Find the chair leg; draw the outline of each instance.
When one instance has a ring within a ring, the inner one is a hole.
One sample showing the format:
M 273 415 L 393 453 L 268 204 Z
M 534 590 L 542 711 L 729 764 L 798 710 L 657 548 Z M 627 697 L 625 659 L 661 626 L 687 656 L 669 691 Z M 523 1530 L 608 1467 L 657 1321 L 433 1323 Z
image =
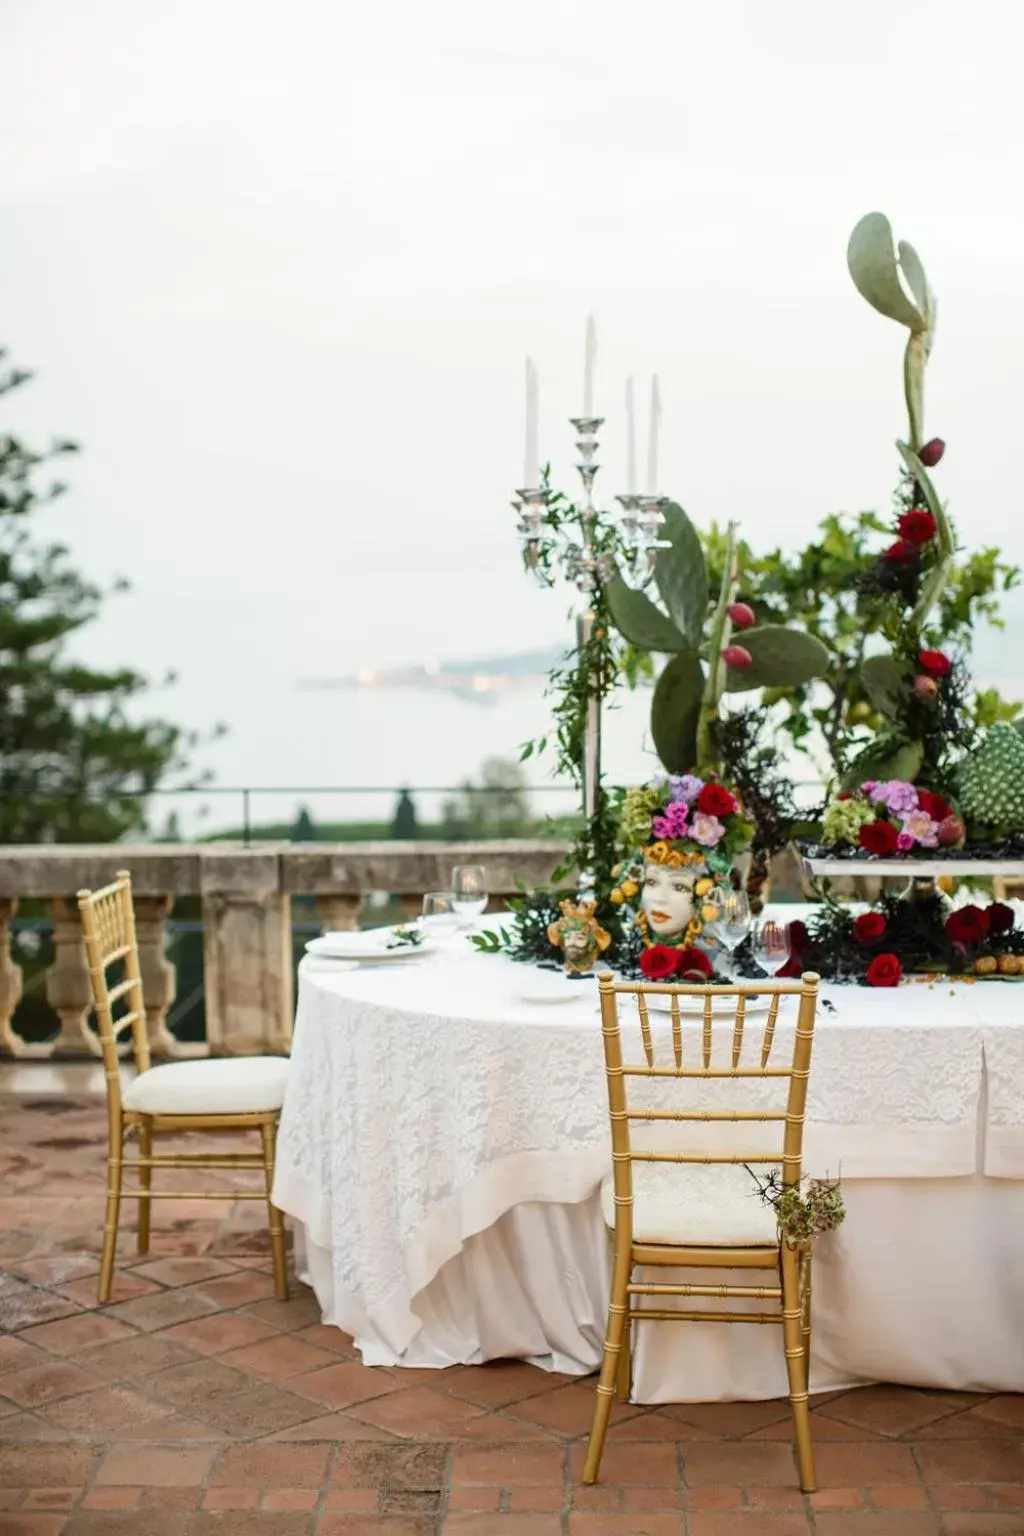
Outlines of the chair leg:
M 100 1273 L 98 1285 L 98 1302 L 102 1305 L 110 1300 L 117 1243 L 123 1171 L 124 1126 L 119 1116 L 116 1122 L 111 1121 L 108 1157 L 107 1188 Z
M 800 1292 L 800 1252 L 783 1240 L 781 1244 L 780 1259 L 784 1344 L 789 1387 L 789 1396 L 794 1426 L 800 1487 L 805 1494 L 817 1490 L 807 1388 L 809 1360 L 804 1347 L 803 1309 Z
M 619 1353 L 617 1369 L 617 1395 L 624 1403 L 629 1401 L 631 1386 L 632 1367 L 631 1332 L 632 1326 L 628 1311 L 631 1300 L 627 1293 L 627 1311 L 624 1319 L 622 1340 Z
M 811 1351 L 811 1333 L 812 1321 L 811 1317 L 812 1295 L 812 1252 L 811 1245 L 807 1244 L 803 1256 L 802 1275 L 803 1283 L 802 1306 L 802 1327 L 804 1358 L 805 1390 L 809 1390 L 809 1382 Z
M 280 1210 L 272 1203 L 271 1196 L 274 1176 L 276 1147 L 276 1124 L 264 1123 L 260 1128 L 263 1147 L 270 1239 L 273 1262 L 275 1293 L 278 1300 L 288 1300 L 287 1258 L 284 1229 Z
M 150 1228 L 151 1198 L 145 1197 L 138 1200 L 138 1223 L 137 1248 L 140 1255 L 148 1255 L 150 1244 Z M 141 1161 L 152 1157 L 152 1128 L 151 1121 L 147 1119 L 139 1122 L 138 1133 L 139 1154 Z M 139 1168 L 139 1188 L 147 1191 L 151 1188 L 152 1176 L 152 1169 L 147 1167 Z
M 600 1376 L 596 1391 L 595 1407 L 583 1478 L 584 1484 L 594 1484 L 597 1480 L 619 1372 L 619 1362 L 628 1325 L 628 1311 L 630 1300 L 628 1290 L 632 1268 L 631 1246 L 628 1242 L 615 1246 L 611 1292 Z

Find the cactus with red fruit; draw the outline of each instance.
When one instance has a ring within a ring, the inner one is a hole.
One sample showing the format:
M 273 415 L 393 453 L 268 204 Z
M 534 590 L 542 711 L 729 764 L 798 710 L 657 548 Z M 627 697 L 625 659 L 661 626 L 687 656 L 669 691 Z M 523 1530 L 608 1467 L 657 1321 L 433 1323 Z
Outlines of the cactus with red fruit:
M 681 506 L 669 504 L 662 533 L 667 542 L 657 557 L 653 579 L 666 610 L 616 576 L 606 589 L 611 617 L 624 639 L 641 650 L 665 654 L 670 658 L 659 676 L 652 703 L 651 732 L 661 762 L 669 773 L 716 772 L 715 730 L 722 693 L 800 685 L 826 673 L 829 654 L 821 642 L 803 632 L 780 625 L 758 625 L 752 608 L 737 600 L 738 566 L 734 524 L 729 529 L 723 578 L 713 608 L 710 601 L 706 562 L 699 536 Z M 742 633 L 742 645 L 732 645 L 733 628 Z

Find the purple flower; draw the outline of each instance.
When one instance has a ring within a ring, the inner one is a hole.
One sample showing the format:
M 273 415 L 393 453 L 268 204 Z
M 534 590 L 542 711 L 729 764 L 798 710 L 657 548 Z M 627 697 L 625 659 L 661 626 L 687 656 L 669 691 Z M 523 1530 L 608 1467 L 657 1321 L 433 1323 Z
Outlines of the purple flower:
M 898 834 L 896 846 L 898 852 L 909 852 L 914 846 L 914 838 L 910 833 L 903 831 Z
M 702 845 L 708 847 L 714 847 L 724 835 L 726 829 L 717 817 L 698 812 L 694 818 L 690 831 L 693 838 Z
M 861 786 L 862 793 L 871 801 L 874 802 L 878 785 L 878 781 L 865 781 Z
M 685 804 L 672 801 L 659 816 L 652 817 L 652 832 L 656 839 L 673 840 L 682 839 L 689 835 L 688 822 L 689 807 Z
M 902 781 L 891 781 L 887 788 L 887 803 L 891 812 L 896 815 L 905 815 L 918 809 L 918 793 L 915 785 Z
M 695 775 L 671 776 L 668 782 L 672 802 L 681 802 L 688 805 L 694 801 L 704 785 L 704 781 Z

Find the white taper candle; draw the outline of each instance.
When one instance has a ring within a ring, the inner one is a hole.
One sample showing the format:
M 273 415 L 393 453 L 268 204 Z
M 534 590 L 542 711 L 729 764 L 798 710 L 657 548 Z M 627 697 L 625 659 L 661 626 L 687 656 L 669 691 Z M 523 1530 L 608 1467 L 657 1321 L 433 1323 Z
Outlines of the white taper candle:
M 538 438 L 539 404 L 539 379 L 538 370 L 529 356 L 526 360 L 526 411 L 524 467 L 523 488 L 529 490 L 538 488 L 540 480 Z
M 596 325 L 592 314 L 587 317 L 585 340 L 585 355 L 583 417 L 592 417 L 594 413 L 594 378 L 597 348 Z
M 647 495 L 658 495 L 658 459 L 661 404 L 660 389 L 658 375 L 653 375 L 651 383 L 651 391 L 647 475 Z

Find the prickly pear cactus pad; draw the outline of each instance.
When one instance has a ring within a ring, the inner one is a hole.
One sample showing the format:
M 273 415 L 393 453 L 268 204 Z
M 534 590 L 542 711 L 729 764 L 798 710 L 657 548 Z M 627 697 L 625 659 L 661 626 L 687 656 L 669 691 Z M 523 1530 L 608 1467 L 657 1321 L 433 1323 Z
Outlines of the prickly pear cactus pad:
M 958 796 L 970 837 L 1004 839 L 1024 829 L 1024 739 L 1012 724 L 998 723 L 989 728 L 979 748 L 960 764 L 957 780 Z

